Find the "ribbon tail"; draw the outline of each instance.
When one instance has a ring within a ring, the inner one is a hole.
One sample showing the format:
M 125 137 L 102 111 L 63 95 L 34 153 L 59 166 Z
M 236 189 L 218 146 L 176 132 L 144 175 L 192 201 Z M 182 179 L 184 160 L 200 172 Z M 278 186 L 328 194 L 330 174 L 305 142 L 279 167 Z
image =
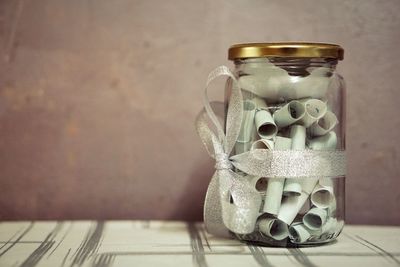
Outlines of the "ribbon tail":
M 230 170 L 219 170 L 213 176 L 209 185 L 206 197 L 204 209 L 204 220 L 207 231 L 214 235 L 222 237 L 230 237 L 229 231 L 239 234 L 248 234 L 254 231 L 257 219 L 259 215 L 259 210 L 261 203 L 261 196 L 256 190 L 251 188 L 246 178 L 238 175 Z
M 231 235 L 228 228 L 226 227 L 222 217 L 222 209 L 220 191 L 220 184 L 218 178 L 217 171 L 211 179 L 207 190 L 204 207 L 204 212 L 203 216 L 204 218 L 204 222 L 207 232 L 218 237 L 229 238 L 231 237 Z
M 258 216 L 260 215 L 260 207 L 262 202 L 260 193 L 256 189 L 252 187 L 248 178 L 250 176 L 242 176 L 229 170 L 231 184 L 229 194 L 231 199 L 224 198 L 225 201 L 221 200 L 222 205 L 223 219 L 228 223 L 227 228 L 238 234 L 248 234 L 254 232 Z

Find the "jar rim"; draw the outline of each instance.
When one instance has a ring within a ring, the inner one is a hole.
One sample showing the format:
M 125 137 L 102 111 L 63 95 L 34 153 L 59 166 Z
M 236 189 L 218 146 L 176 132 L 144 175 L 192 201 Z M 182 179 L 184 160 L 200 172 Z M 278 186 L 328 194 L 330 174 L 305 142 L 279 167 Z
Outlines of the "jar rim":
M 336 44 L 322 43 L 296 42 L 279 42 L 275 43 L 244 43 L 232 45 L 228 51 L 228 59 L 231 60 L 262 57 L 285 57 L 314 58 L 334 58 L 339 60 L 343 60 L 344 53 L 344 49 L 340 46 Z

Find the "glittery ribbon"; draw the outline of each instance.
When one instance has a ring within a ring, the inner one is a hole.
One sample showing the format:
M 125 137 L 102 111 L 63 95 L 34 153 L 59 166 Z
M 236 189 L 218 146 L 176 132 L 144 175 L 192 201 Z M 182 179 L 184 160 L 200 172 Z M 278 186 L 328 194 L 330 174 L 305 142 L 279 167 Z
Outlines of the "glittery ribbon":
M 196 119 L 196 129 L 209 154 L 216 162 L 215 167 L 216 171 L 211 179 L 206 196 L 204 208 L 204 220 L 207 230 L 212 234 L 224 237 L 230 236 L 229 231 L 239 234 L 246 234 L 254 231 L 258 210 L 261 204 L 261 196 L 250 183 L 247 175 L 243 175 L 233 171 L 233 167 L 246 174 L 269 178 L 282 177 L 288 178 L 313 177 L 332 177 L 345 175 L 345 152 L 341 151 L 289 150 L 284 151 L 276 150 L 258 149 L 229 157 L 239 135 L 243 114 L 243 105 L 241 89 L 235 76 L 226 66 L 220 66 L 211 72 L 208 77 L 203 98 L 204 109 L 199 114 Z M 213 112 L 223 110 L 223 104 L 219 102 L 210 102 L 208 96 L 208 86 L 216 77 L 226 76 L 232 81 L 232 91 L 230 96 L 226 119 L 225 132 L 220 122 L 224 118 L 223 112 Z M 208 126 L 208 119 L 213 123 L 214 131 Z

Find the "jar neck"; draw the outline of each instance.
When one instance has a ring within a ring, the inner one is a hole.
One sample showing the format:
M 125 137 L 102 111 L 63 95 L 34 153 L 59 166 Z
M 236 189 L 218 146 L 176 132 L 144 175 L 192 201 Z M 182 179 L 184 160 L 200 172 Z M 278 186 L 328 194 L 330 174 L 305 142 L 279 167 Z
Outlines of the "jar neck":
M 246 64 L 250 64 L 254 67 L 261 66 L 266 63 L 271 63 L 275 66 L 281 68 L 285 70 L 292 76 L 306 76 L 310 74 L 314 69 L 323 67 L 328 68 L 330 73 L 335 71 L 338 60 L 333 58 L 304 58 L 270 57 L 264 58 L 256 58 L 242 59 L 238 59 L 234 61 L 235 67 L 236 72 L 240 74 L 241 70 L 243 69 Z

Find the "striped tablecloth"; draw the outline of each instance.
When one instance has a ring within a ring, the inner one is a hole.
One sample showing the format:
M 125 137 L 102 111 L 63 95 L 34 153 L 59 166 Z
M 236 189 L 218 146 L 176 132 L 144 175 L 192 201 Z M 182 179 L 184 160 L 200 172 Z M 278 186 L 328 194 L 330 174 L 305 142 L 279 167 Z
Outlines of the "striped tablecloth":
M 336 242 L 323 246 L 291 249 L 281 248 L 260 247 L 241 243 L 237 241 L 220 239 L 209 235 L 205 232 L 203 224 L 172 221 L 58 221 L 36 221 L 32 222 L 0 222 L 0 267 L 35 266 L 92 266 L 96 267 L 115 266 L 171 266 L 175 267 L 184 266 L 238 266 L 242 267 L 259 266 L 333 266 L 337 267 L 350 266 L 400 266 L 400 227 L 360 226 L 346 226 Z

